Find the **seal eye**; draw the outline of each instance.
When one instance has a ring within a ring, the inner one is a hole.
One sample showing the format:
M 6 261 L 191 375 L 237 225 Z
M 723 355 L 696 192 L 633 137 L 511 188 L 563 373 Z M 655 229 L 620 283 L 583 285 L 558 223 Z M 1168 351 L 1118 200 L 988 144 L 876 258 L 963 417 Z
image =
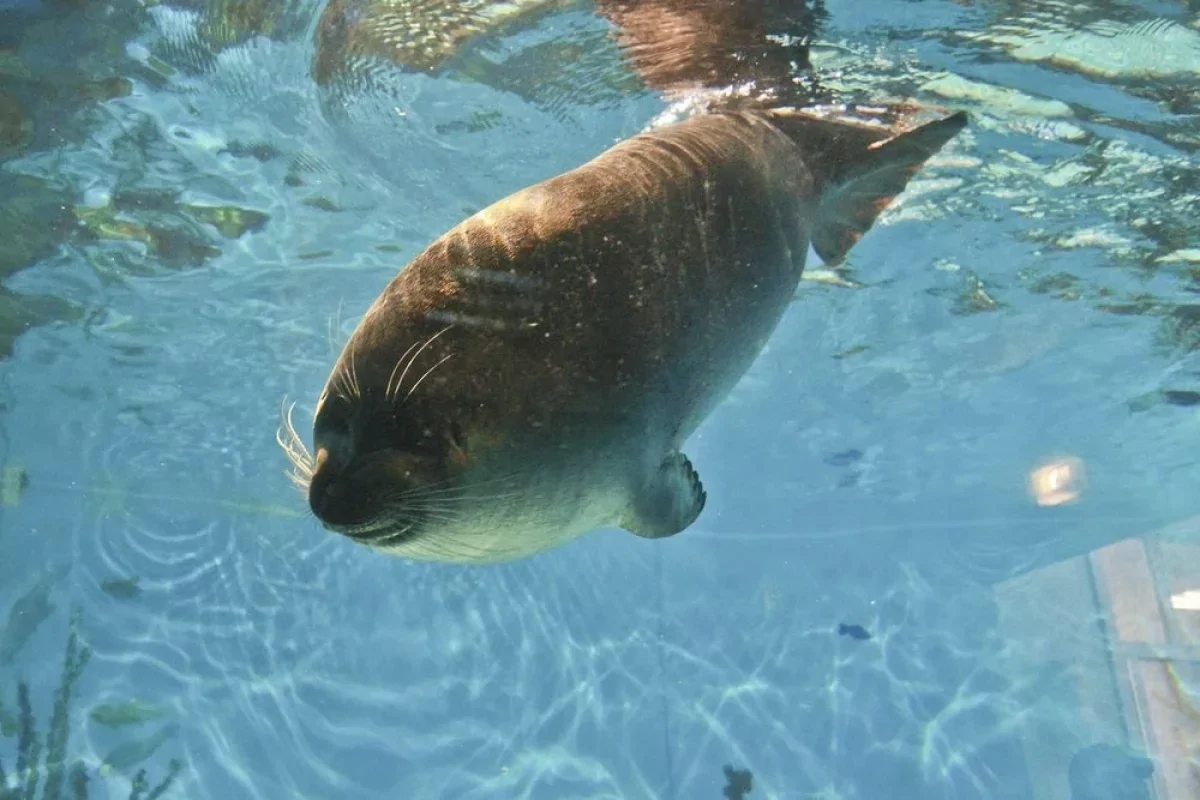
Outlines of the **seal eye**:
M 317 426 L 322 435 L 340 438 L 349 438 L 352 433 L 351 412 L 346 403 L 339 398 L 332 398 L 322 407 Z
M 330 416 L 322 421 L 322 427 L 326 433 L 337 436 L 349 436 L 350 432 L 350 426 L 347 418 L 340 416 Z

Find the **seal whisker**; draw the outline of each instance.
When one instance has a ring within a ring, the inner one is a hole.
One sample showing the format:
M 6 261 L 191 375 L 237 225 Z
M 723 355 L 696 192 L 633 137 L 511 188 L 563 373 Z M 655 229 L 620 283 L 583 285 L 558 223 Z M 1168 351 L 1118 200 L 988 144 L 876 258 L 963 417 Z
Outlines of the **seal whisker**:
M 460 494 L 446 492 L 438 494 L 404 495 L 405 503 L 434 502 L 440 502 L 451 499 L 457 502 L 490 502 L 509 499 L 520 496 L 520 492 L 484 495 L 464 492 Z
M 357 400 L 361 399 L 361 389 L 357 373 L 356 362 L 356 354 L 353 346 L 351 346 L 349 354 L 349 370 L 348 370 L 350 385 L 350 389 L 352 397 Z
M 400 376 L 395 387 L 395 394 L 398 395 L 401 386 L 408 371 L 421 353 L 439 337 L 454 326 L 448 325 L 427 339 L 417 351 L 412 355 Z
M 450 491 L 457 492 L 463 489 L 454 479 L 442 479 L 444 480 L 431 481 L 415 489 L 408 490 L 418 492 L 443 491 Z M 471 483 L 472 488 L 489 487 L 502 484 L 515 486 L 519 476 L 514 472 Z
M 442 524 L 451 524 L 461 517 L 457 514 L 452 512 L 444 507 L 432 509 L 424 509 L 409 507 L 405 509 L 414 514 L 418 514 L 420 518 L 427 522 L 433 521 Z
M 408 510 L 415 512 L 420 512 L 424 517 L 444 522 L 450 522 L 457 518 L 457 515 L 447 508 L 443 506 L 439 507 L 427 508 L 414 507 L 408 506 Z
M 337 308 L 328 320 L 327 329 L 328 345 L 331 352 L 336 352 L 336 336 L 341 327 L 341 315 L 344 303 L 344 299 L 339 299 Z
M 418 342 L 413 342 L 397 361 L 390 375 L 387 383 L 385 387 L 385 401 L 390 401 L 394 398 L 394 394 L 398 391 L 399 386 L 398 382 L 393 388 L 393 382 L 399 369 L 405 362 L 405 360 L 414 349 L 418 346 Z
M 386 535 L 375 540 L 370 541 L 369 545 L 373 547 L 384 547 L 391 546 L 400 542 L 410 533 L 415 523 L 411 522 L 403 525 L 399 531 Z
M 453 510 L 445 507 L 420 508 L 408 503 L 398 508 L 394 507 L 387 519 L 368 526 L 361 526 L 350 531 L 350 535 L 373 547 L 398 547 L 406 544 L 404 540 L 417 524 L 416 518 L 406 511 L 420 510 L 425 519 L 431 518 L 443 523 L 453 522 L 457 517 Z M 485 548 L 472 548 L 467 542 L 442 536 L 432 535 L 415 539 L 415 546 L 430 556 L 443 556 L 458 559 L 466 558 L 473 559 L 486 553 Z M 380 529 L 399 529 L 393 533 L 388 533 L 376 538 L 369 538 L 369 534 Z M 387 497 L 385 504 L 395 499 Z
M 379 500 L 384 507 L 395 509 L 400 512 L 411 509 L 417 511 L 436 511 L 448 509 L 448 505 L 437 500 L 429 501 L 420 500 L 414 501 L 408 498 L 405 493 L 401 492 L 386 495 Z
M 453 356 L 453 353 L 449 353 L 427 370 L 414 384 L 410 389 L 405 396 L 404 401 L 407 401 L 413 394 L 422 382 L 438 367 Z
M 406 536 L 412 531 L 413 523 L 402 523 L 398 531 L 366 542 L 369 546 L 381 548 L 397 547 L 410 552 L 415 549 L 419 552 L 435 557 L 449 557 L 453 559 L 459 559 L 475 555 L 467 549 L 459 549 L 448 546 L 449 542 L 445 537 L 422 537 L 406 542 Z
M 390 526 L 391 520 L 379 520 L 359 525 L 346 527 L 342 529 L 343 533 L 354 538 L 361 539 L 375 532 L 386 528 Z
M 347 398 L 351 395 L 349 388 L 347 375 L 344 373 L 337 376 L 336 380 L 333 381 L 331 387 L 333 390 L 331 394 L 338 397 Z
M 435 500 L 429 501 L 420 500 L 414 501 L 408 498 L 405 492 L 393 492 L 384 495 L 377 500 L 379 506 L 386 511 L 392 520 L 405 518 L 408 513 L 415 512 L 425 516 L 433 516 L 445 521 L 455 519 L 456 511 L 447 503 Z
M 352 350 L 348 358 L 348 365 L 347 369 L 339 373 L 332 382 L 331 387 L 337 396 L 350 401 L 359 399 L 357 376 L 355 372 L 354 358 Z
M 465 559 L 474 560 L 488 552 L 485 548 L 468 546 L 470 542 L 459 539 L 452 540 L 443 536 L 430 536 L 419 539 L 419 544 L 426 553 L 435 557 L 449 557 L 456 560 Z
M 285 397 L 281 411 L 281 423 L 277 430 L 276 441 L 284 451 L 291 465 L 291 469 L 285 472 L 289 479 L 302 491 L 307 491 L 315 468 L 315 461 L 295 429 L 292 420 L 292 414 L 296 403 L 287 406 Z
M 423 487 L 407 490 L 402 496 L 418 500 L 443 498 L 466 499 L 500 499 L 515 496 L 518 492 L 487 495 L 476 493 L 475 489 L 500 482 L 498 479 L 479 483 L 470 486 L 472 492 L 468 493 L 466 488 L 459 486 L 454 486 L 443 488 L 432 488 Z

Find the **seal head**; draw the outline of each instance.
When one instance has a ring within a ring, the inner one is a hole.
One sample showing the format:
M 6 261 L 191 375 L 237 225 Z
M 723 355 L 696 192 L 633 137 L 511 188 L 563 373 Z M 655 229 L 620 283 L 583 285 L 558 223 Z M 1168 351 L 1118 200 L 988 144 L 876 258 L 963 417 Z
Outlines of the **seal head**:
M 439 504 L 454 502 L 457 469 L 465 460 L 464 428 L 450 412 L 451 403 L 436 409 L 413 394 L 433 371 L 411 372 L 425 350 L 437 339 L 436 335 L 405 352 L 382 383 L 376 376 L 376 363 L 369 357 L 360 362 L 350 348 L 318 404 L 313 433 L 315 450 L 307 487 L 310 510 L 328 527 L 372 546 L 396 546 L 408 538 L 419 536 Z

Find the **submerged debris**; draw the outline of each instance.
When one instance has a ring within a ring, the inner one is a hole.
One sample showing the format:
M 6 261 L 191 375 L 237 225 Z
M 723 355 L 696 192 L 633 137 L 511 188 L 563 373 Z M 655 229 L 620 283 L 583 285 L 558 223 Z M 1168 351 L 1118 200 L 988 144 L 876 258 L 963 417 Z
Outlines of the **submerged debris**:
M 838 635 L 848 637 L 860 641 L 870 640 L 873 636 L 863 626 L 856 624 L 839 623 L 837 631 Z
M 736 770 L 730 765 L 725 765 L 723 768 L 727 783 L 722 795 L 729 800 L 743 800 L 752 791 L 753 775 L 749 770 Z
M 4 706 L 2 697 L 0 697 L 0 735 L 7 738 L 15 736 L 19 728 L 19 720 Z
M 29 485 L 29 481 L 26 471 L 21 466 L 6 466 L 0 469 L 0 505 L 7 507 L 13 507 L 18 504 L 22 495 Z
M 1160 405 L 1170 405 L 1179 407 L 1190 408 L 1200 406 L 1200 392 L 1190 390 L 1174 389 L 1162 389 L 1142 394 L 1130 400 L 1127 404 L 1131 412 L 1136 413 L 1145 411 Z
M 233 206 L 210 206 L 181 204 L 179 209 L 201 222 L 211 225 L 223 236 L 228 239 L 237 239 L 249 232 L 257 232 L 262 230 L 270 219 L 269 215 L 259 211 Z
M 143 762 L 156 752 L 167 740 L 174 737 L 178 731 L 178 725 L 173 723 L 165 726 L 150 736 L 144 739 L 125 742 L 117 746 L 105 757 L 101 771 L 102 775 L 108 774 L 110 770 L 124 771 Z
M 55 585 L 64 577 L 68 568 L 65 564 L 45 571 L 35 584 L 16 600 L 10 610 L 3 632 L 0 636 L 0 664 L 9 664 L 44 622 L 54 611 L 56 607 L 50 598 L 50 594 Z
M 823 461 L 828 465 L 837 467 L 850 466 L 862 459 L 863 455 L 862 451 L 855 448 L 831 454 L 824 457 Z
M 15 156 L 25 150 L 33 140 L 34 132 L 33 125 L 19 100 L 10 93 L 0 91 L 0 158 Z
M 135 725 L 161 718 L 170 712 L 162 706 L 147 704 L 137 699 L 133 699 L 122 703 L 98 705 L 92 709 L 89 716 L 96 723 L 110 727 L 118 727 Z
M 100 586 L 101 590 L 112 597 L 119 599 L 131 599 L 137 597 L 141 591 L 138 585 L 139 579 L 138 575 L 129 577 L 108 579 L 101 582 Z

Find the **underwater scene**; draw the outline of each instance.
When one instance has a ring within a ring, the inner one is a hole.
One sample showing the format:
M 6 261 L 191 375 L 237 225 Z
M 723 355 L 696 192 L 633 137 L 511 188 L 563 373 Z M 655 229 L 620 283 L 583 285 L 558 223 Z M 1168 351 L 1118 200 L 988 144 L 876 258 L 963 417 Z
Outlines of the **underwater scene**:
M 0 800 L 573 800 L 1193 800 L 1200 797 L 1200 2 L 1175 0 L 0 0 Z

